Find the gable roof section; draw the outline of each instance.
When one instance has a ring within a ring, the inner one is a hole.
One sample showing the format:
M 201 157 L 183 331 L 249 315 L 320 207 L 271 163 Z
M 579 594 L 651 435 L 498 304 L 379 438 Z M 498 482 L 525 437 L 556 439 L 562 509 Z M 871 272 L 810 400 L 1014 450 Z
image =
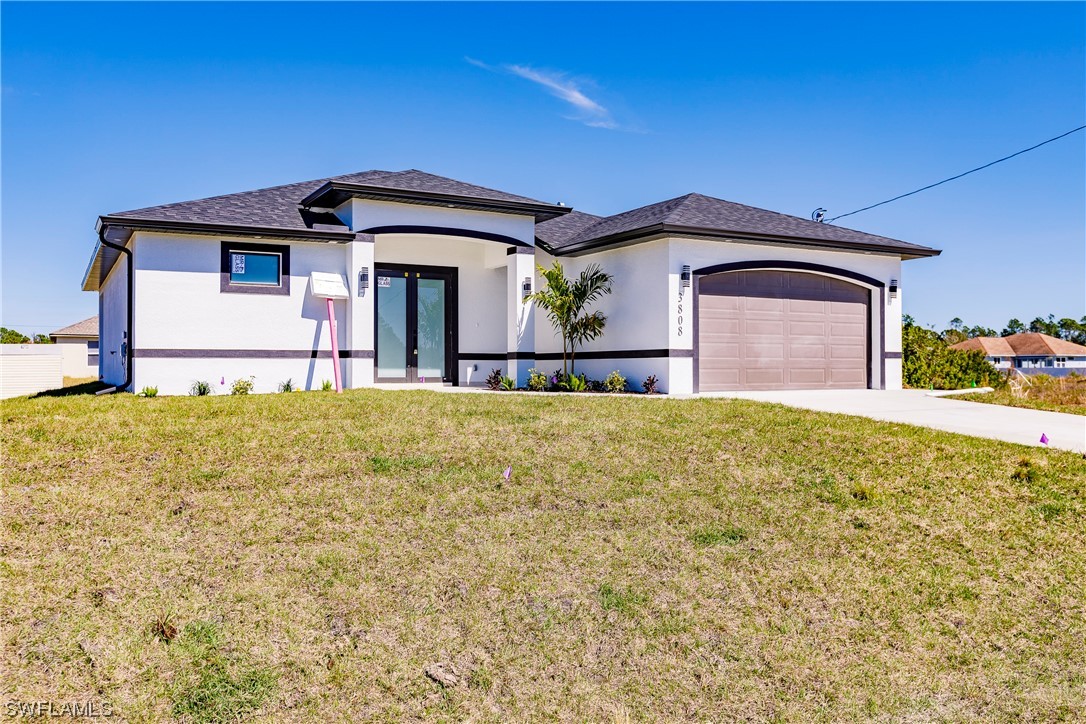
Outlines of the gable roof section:
M 939 255 L 938 250 L 910 243 L 744 205 L 695 193 L 686 195 L 604 218 L 551 246 L 559 254 L 576 254 L 635 242 L 651 236 L 682 235 L 758 241 L 773 241 L 865 251 L 893 252 L 907 258 Z
M 1072 342 L 1041 333 L 1021 333 L 1002 337 L 977 337 L 952 345 L 950 349 L 969 350 L 981 350 L 988 356 L 1052 356 L 1056 355 L 1079 356 L 1086 356 L 1086 347 Z
M 987 356 L 994 357 L 1013 357 L 1015 353 L 1007 340 L 1001 337 L 974 337 L 949 346 L 950 349 L 966 351 L 980 351 Z
M 1019 333 L 1004 338 L 1018 356 L 1051 355 L 1060 355 L 1081 356 L 1086 355 L 1086 347 L 1072 342 L 1041 333 Z
M 537 242 L 551 249 L 560 249 L 566 242 L 579 234 L 585 229 L 603 219 L 603 217 L 573 210 L 571 212 L 551 220 L 536 224 L 535 230 Z
M 96 315 L 76 323 L 49 333 L 50 338 L 61 337 L 98 337 L 99 333 L 98 316 Z

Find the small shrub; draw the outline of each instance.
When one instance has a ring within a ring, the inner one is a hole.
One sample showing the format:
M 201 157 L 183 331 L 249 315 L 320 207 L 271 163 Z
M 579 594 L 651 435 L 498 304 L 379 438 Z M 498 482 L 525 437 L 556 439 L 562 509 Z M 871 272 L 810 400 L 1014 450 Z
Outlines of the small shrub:
M 646 394 L 657 394 L 658 379 L 655 375 L 651 375 L 646 378 L 642 384 L 642 388 Z
M 548 383 L 547 376 L 536 369 L 533 368 L 529 370 L 527 385 L 528 389 L 532 391 L 543 391 L 547 389 Z
M 279 384 L 278 389 L 279 393 L 287 393 L 295 391 L 296 387 L 292 381 L 292 378 L 288 378 Z
M 190 396 L 206 396 L 212 394 L 212 388 L 211 383 L 204 381 L 194 381 L 191 386 L 189 392 Z
M 605 392 L 616 393 L 625 392 L 627 385 L 627 379 L 618 370 L 613 371 L 604 379 L 602 385 Z
M 516 379 L 508 376 L 502 376 L 500 382 L 500 390 L 511 391 L 516 390 Z
M 333 383 L 329 380 L 326 379 L 322 380 L 320 390 L 326 392 L 334 390 Z
M 153 386 L 145 386 L 138 395 L 146 398 L 152 398 L 157 396 L 158 392 L 158 388 Z
M 488 375 L 485 381 L 487 388 L 492 391 L 497 391 L 501 389 L 503 377 L 500 369 L 494 368 Z
M 578 376 L 576 375 L 570 377 L 565 383 L 569 391 L 578 392 L 584 392 L 588 390 L 588 382 L 586 376 L 583 374 Z
M 254 387 L 255 377 L 251 376 L 247 378 L 241 378 L 234 380 L 231 386 L 231 395 L 246 395 L 251 393 Z

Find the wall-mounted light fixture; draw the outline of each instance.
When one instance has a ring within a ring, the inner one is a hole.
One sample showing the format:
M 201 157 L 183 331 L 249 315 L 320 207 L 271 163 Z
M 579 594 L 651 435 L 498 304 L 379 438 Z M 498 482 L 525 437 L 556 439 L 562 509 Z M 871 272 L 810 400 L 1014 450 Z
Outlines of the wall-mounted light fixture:
M 522 299 L 525 300 L 532 294 L 532 277 L 525 277 L 522 284 Z
M 358 273 L 357 296 L 364 296 L 365 291 L 369 285 L 369 267 L 363 267 Z
M 691 267 L 688 265 L 683 265 L 681 275 L 681 287 L 690 287 L 691 283 Z
M 898 295 L 899 283 L 897 279 L 891 279 L 889 287 L 889 299 L 896 299 Z

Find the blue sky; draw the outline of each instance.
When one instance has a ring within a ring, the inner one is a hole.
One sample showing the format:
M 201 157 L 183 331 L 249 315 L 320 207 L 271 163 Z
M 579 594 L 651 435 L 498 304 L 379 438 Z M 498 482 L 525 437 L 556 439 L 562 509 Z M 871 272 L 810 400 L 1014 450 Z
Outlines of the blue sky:
M 28 331 L 48 331 L 96 313 L 96 295 L 79 291 L 99 214 L 363 170 L 415 168 L 608 215 L 692 191 L 805 217 L 818 206 L 839 215 L 983 164 L 1086 122 L 1086 3 L 842 4 L 270 4 L 4 3 L 2 12 L 2 324 Z M 940 328 L 953 316 L 999 328 L 1011 317 L 1086 315 L 1086 133 L 1079 133 L 996 167 L 841 222 L 853 228 L 945 249 L 942 257 L 905 263 L 902 284 L 905 312 Z

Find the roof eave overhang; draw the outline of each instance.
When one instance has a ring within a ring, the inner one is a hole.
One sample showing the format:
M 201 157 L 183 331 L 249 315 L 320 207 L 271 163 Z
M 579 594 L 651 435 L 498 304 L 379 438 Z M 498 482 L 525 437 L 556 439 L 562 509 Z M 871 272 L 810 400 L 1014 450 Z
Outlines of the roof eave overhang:
M 497 213 L 531 216 L 539 223 L 571 212 L 572 207 L 492 199 L 482 199 L 457 195 L 395 189 L 367 185 L 338 182 L 327 182 L 298 203 L 303 208 L 335 208 L 351 198 L 356 198 L 433 206 L 439 206 Z
M 577 256 L 654 240 L 666 237 L 678 236 L 704 239 L 794 245 L 838 251 L 885 254 L 895 255 L 904 260 L 918 258 L 938 256 L 942 251 L 925 247 L 911 247 L 851 242 L 729 231 L 703 227 L 696 227 L 665 224 L 658 224 L 559 247 L 550 253 L 563 256 Z M 549 245 L 543 245 L 549 250 Z
M 287 229 L 279 227 L 267 227 L 191 222 L 123 217 L 101 216 L 96 223 L 96 230 L 100 237 L 105 236 L 114 243 L 126 244 L 135 231 L 154 231 L 176 234 L 208 236 L 227 236 L 298 241 L 333 243 L 347 243 L 356 240 L 356 234 L 351 231 L 337 231 L 313 229 Z M 112 267 L 103 269 L 104 247 L 99 239 L 83 278 L 82 287 L 83 291 L 98 291 L 99 286 Z

